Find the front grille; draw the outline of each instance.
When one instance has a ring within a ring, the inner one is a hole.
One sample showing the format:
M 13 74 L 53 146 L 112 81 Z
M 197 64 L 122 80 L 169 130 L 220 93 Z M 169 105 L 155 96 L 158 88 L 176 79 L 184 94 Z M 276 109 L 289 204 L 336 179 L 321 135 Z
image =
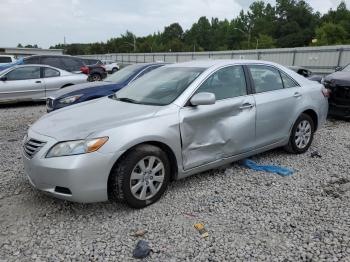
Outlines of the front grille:
M 331 95 L 331 100 L 335 103 L 341 105 L 349 105 L 350 103 L 350 87 L 338 86 L 337 86 Z
M 30 158 L 34 157 L 34 155 L 47 143 L 45 142 L 34 139 L 30 139 L 26 141 L 23 146 L 24 152 L 27 157 Z

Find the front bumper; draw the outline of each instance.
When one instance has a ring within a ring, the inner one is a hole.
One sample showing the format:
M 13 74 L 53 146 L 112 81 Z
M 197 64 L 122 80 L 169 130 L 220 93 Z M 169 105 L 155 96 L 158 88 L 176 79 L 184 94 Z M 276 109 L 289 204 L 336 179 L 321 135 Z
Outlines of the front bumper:
M 350 105 L 339 105 L 332 103 L 330 103 L 329 106 L 329 113 L 327 113 L 331 116 L 345 118 L 350 118 Z
M 72 156 L 49 158 L 44 158 L 47 152 L 57 141 L 51 138 L 32 132 L 28 132 L 28 137 L 42 141 L 46 141 L 46 144 L 30 159 L 27 155 L 23 153 L 24 168 L 30 182 L 34 187 L 55 197 L 66 200 L 83 203 L 99 202 L 108 200 L 107 186 L 109 173 L 114 163 L 116 155 L 112 154 L 104 154 L 97 152 Z M 63 193 L 61 188 L 70 189 Z

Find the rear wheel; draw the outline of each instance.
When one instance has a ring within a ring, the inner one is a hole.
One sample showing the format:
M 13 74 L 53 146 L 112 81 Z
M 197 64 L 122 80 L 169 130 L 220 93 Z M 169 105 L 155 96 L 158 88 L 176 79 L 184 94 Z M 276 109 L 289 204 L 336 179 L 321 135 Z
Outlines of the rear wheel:
M 291 135 L 287 146 L 285 146 L 286 151 L 291 152 L 289 153 L 300 154 L 306 152 L 309 148 L 313 140 L 313 139 L 315 128 L 314 122 L 310 116 L 306 114 L 301 114 L 295 123 L 292 129 Z
M 113 68 L 111 72 L 114 73 L 118 71 L 118 68 Z
M 109 190 L 113 198 L 119 201 L 125 202 L 130 206 L 134 208 L 143 208 L 157 201 L 165 191 L 168 185 L 170 176 L 170 164 L 166 153 L 159 148 L 151 145 L 143 145 L 134 149 L 129 153 L 121 158 L 112 170 L 109 181 Z
M 90 77 L 91 81 L 101 81 L 102 80 L 102 76 L 101 75 L 97 73 L 92 73 Z

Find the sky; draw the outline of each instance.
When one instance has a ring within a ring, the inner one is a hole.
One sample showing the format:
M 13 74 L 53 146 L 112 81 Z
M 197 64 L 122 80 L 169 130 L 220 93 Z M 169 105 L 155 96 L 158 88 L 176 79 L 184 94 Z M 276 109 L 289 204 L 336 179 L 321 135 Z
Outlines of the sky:
M 236 17 L 242 9 L 247 10 L 249 6 L 255 0 L 0 0 L 0 47 L 15 47 L 19 42 L 23 45 L 30 44 L 37 44 L 44 49 L 59 43 L 63 43 L 65 37 L 67 43 L 84 43 L 105 41 L 113 37 L 119 36 L 128 30 L 139 36 L 144 36 L 164 29 L 164 27 L 174 22 L 179 22 L 184 30 L 189 29 L 193 23 L 197 21 L 199 17 L 204 16 L 230 20 Z M 306 0 L 315 10 L 325 13 L 331 8 L 335 9 L 342 0 Z M 350 0 L 345 0 L 346 4 L 350 7 Z M 274 4 L 275 0 L 268 0 L 269 3 Z

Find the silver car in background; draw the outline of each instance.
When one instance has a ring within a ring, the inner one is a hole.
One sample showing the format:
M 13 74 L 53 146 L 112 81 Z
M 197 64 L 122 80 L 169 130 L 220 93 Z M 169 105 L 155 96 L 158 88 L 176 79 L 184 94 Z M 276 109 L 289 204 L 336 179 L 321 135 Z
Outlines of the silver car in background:
M 60 69 L 45 65 L 36 65 L 23 65 L 15 66 L 0 72 L 0 103 L 11 102 L 37 100 L 44 100 L 57 90 L 75 84 L 87 82 L 87 76 L 83 74 L 77 74 L 68 72 Z
M 25 171 L 32 185 L 39 189 L 59 198 L 79 202 L 94 202 L 115 199 L 136 208 L 142 208 L 158 200 L 164 192 L 170 180 L 179 179 L 278 147 L 283 147 L 288 151 L 294 153 L 304 153 L 312 143 L 314 132 L 325 123 L 328 108 L 327 95 L 322 85 L 311 81 L 280 65 L 263 61 L 221 60 L 219 61 L 197 61 L 168 65 L 153 71 L 111 96 L 71 106 L 44 116 L 30 127 L 24 140 L 23 151 Z

